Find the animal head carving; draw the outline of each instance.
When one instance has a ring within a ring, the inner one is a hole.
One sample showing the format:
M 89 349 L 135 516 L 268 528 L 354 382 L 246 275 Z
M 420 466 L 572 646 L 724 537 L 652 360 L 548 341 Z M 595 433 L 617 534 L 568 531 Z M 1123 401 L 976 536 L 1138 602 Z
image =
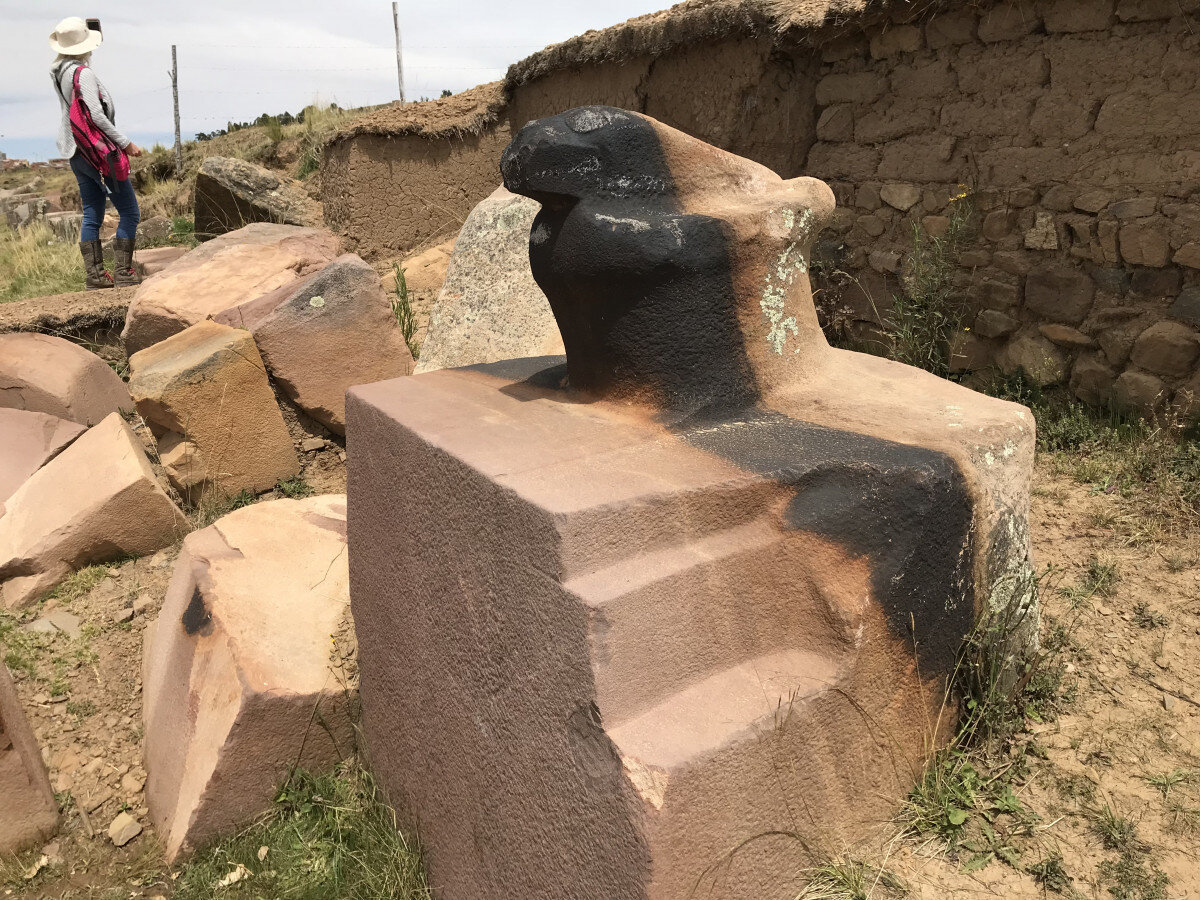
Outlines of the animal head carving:
M 533 275 L 548 298 L 563 335 L 571 387 L 584 393 L 653 404 L 672 419 L 719 415 L 748 405 L 803 378 L 828 349 L 817 322 L 807 275 L 810 243 L 834 209 L 833 195 L 825 184 L 812 178 L 782 179 L 767 168 L 704 143 L 643 115 L 609 107 L 584 107 L 526 124 L 503 154 L 500 168 L 507 188 L 543 204 L 531 230 L 530 258 Z

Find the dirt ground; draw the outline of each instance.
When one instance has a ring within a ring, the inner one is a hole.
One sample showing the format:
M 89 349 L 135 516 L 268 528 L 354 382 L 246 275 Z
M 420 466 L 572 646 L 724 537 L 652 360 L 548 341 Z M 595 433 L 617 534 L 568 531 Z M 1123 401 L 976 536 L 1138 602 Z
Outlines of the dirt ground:
M 1031 815 L 1012 841 L 1020 870 L 998 858 L 977 871 L 967 872 L 969 852 L 938 841 L 896 837 L 857 853 L 897 874 L 911 897 L 1044 897 L 1048 889 L 1025 870 L 1060 853 L 1058 886 L 1065 897 L 1200 898 L 1200 871 L 1194 853 L 1200 842 L 1200 544 L 1194 531 L 1172 533 L 1145 520 L 1132 502 L 1073 481 L 1044 457 L 1038 463 L 1031 521 L 1037 564 L 1043 571 L 1043 642 L 1060 650 L 1062 712 L 1054 722 L 1030 722 L 1023 738 L 1029 770 L 1015 791 Z M 54 842 L 0 869 L 0 896 L 16 898 L 169 898 L 174 873 L 163 866 L 144 806 L 140 706 L 142 633 L 162 601 L 177 548 L 107 568 L 92 587 L 72 600 L 52 600 L 21 617 L 25 626 L 58 608 L 80 617 L 79 637 L 59 632 L 36 636 L 40 646 L 29 654 L 30 672 L 16 671 L 18 687 L 65 810 L 63 832 Z M 305 478 L 321 492 L 345 489 L 341 448 L 333 444 L 306 455 Z M 137 817 L 145 830 L 124 848 L 114 848 L 105 831 L 122 809 Z M 1106 805 L 1116 821 L 1127 821 L 1137 832 L 1121 845 L 1131 852 L 1107 848 L 1099 826 Z M 1154 883 L 1157 866 L 1170 882 L 1164 889 Z M 873 895 L 888 895 L 880 883 Z

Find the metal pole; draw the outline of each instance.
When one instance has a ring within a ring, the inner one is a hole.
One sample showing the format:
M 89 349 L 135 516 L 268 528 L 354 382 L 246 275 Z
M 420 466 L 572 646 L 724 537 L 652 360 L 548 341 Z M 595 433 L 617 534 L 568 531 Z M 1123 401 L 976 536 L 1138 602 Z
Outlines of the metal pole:
M 183 171 L 183 163 L 181 139 L 179 103 L 177 79 L 177 68 L 176 45 L 172 45 L 171 50 L 172 61 L 171 78 L 174 109 L 175 148 L 175 167 L 177 177 L 182 177 Z
M 392 7 L 395 37 L 396 57 L 398 75 L 399 95 L 399 101 L 403 104 L 405 100 L 404 80 L 402 58 L 401 34 L 400 30 L 398 14 L 398 2 L 393 2 Z

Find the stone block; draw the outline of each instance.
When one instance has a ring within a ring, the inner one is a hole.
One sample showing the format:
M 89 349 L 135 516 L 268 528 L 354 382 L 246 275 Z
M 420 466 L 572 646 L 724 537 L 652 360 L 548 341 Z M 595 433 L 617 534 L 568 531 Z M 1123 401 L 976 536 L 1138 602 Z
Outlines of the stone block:
M 272 808 L 278 785 L 297 766 L 320 774 L 353 753 L 352 696 L 330 665 L 330 638 L 338 629 L 349 603 L 345 530 L 345 497 L 338 494 L 299 500 L 277 500 L 241 508 L 185 538 L 159 617 L 147 631 L 143 668 L 146 781 L 146 804 L 170 862 L 198 845 L 239 830 Z
M 1047 209 L 1057 212 L 1070 212 L 1074 207 L 1076 189 L 1066 184 L 1058 184 L 1049 188 L 1043 196 L 1041 202 Z
M 1168 315 L 1182 322 L 1200 328 L 1200 285 L 1190 285 L 1182 291 L 1177 299 L 1173 302 L 1168 311 Z
M 1098 213 L 1105 209 L 1111 201 L 1112 197 L 1110 193 L 1100 190 L 1092 190 L 1078 196 L 1074 201 L 1074 208 L 1082 212 L 1094 214 Z
M 816 134 L 819 141 L 842 142 L 853 140 L 854 136 L 854 119 L 852 109 L 849 105 L 841 104 L 827 107 L 823 110 L 818 120 Z
M 986 279 L 978 286 L 978 294 L 980 302 L 983 306 L 992 309 L 1013 311 L 1020 305 L 1022 297 L 1021 289 L 1019 285 L 996 279 Z
M 1140 197 L 1113 202 L 1108 208 L 1108 212 L 1116 218 L 1120 220 L 1143 218 L 1153 216 L 1157 208 L 1157 199 L 1153 197 Z
M 242 159 L 210 155 L 202 161 L 196 177 L 193 202 L 195 234 L 201 239 L 232 232 L 252 223 L 260 222 L 302 226 L 317 226 L 321 224 L 321 206 L 309 198 L 301 184 Z
M 685 897 L 710 893 L 731 900 L 797 897 L 804 884 L 803 841 L 780 841 L 729 857 L 729 848 L 806 808 L 794 827 L 840 840 L 887 816 L 906 793 L 929 751 L 946 738 L 928 732 L 961 641 L 982 603 L 1022 610 L 1032 599 L 1025 519 L 1034 427 L 1028 411 L 886 360 L 831 349 L 820 332 L 806 274 L 811 243 L 833 209 L 832 191 L 809 177 L 788 180 L 635 113 L 593 106 L 526 125 L 501 159 L 508 188 L 548 200 L 538 218 L 549 239 L 530 244 L 531 267 L 563 326 L 567 360 L 516 360 L 355 387 L 348 398 L 351 596 L 358 637 L 365 731 L 375 773 L 420 831 L 432 880 L 447 898 Z M 622 196 L 603 195 L 577 164 L 580 153 L 600 160 L 606 175 L 638 186 Z M 648 223 L 640 232 L 606 226 L 609 215 Z M 711 864 L 722 859 L 720 888 L 710 885 Z
M 923 36 L 920 28 L 912 25 L 896 25 L 870 36 L 870 52 L 873 59 L 880 60 L 896 56 L 902 53 L 912 53 L 921 49 L 923 45 Z
M 57 829 L 59 820 L 58 808 L 38 744 L 26 718 L 5 663 L 0 658 L 0 798 L 0 855 L 8 856 L 48 840 Z
M 122 338 L 130 355 L 225 310 L 248 303 L 311 274 L 335 258 L 340 253 L 340 240 L 325 230 L 261 223 L 250 225 L 208 241 L 172 264 L 169 269 L 147 279 L 138 289 L 129 306 Z
M 1027 249 L 1042 250 L 1056 250 L 1059 246 L 1058 235 L 1053 216 L 1048 213 L 1040 211 L 1036 213 L 1033 226 L 1024 233 L 1024 245 Z
M 1182 274 L 1178 269 L 1170 268 L 1155 269 L 1151 268 L 1138 268 L 1129 273 L 1129 292 L 1131 296 L 1145 298 L 1164 299 L 1173 297 L 1179 293 L 1182 286 Z
M 926 25 L 926 40 L 929 47 L 935 50 L 970 43 L 975 40 L 976 24 L 975 11 L 969 7 L 948 8 L 930 19 Z
M 1092 305 L 1095 293 L 1095 286 L 1091 279 L 1080 270 L 1048 262 L 1033 269 L 1027 277 L 1025 285 L 1025 307 L 1044 319 L 1076 326 L 1083 321 Z
M 1168 377 L 1181 377 L 1189 374 L 1200 355 L 1200 334 L 1195 330 L 1177 322 L 1163 321 L 1151 325 L 1137 339 L 1132 347 L 1131 361 L 1139 367 L 1152 373 Z
M 3 515 L 5 501 L 36 471 L 85 431 L 84 427 L 76 423 L 42 413 L 0 407 L 0 515 Z
M 1056 323 L 1039 325 L 1038 331 L 1041 335 L 1056 344 L 1069 350 L 1076 350 L 1095 346 L 1095 340 L 1090 336 L 1072 327 Z
M 1047 33 L 1074 33 L 1104 30 L 1112 23 L 1114 12 L 1114 0 L 1044 0 L 1038 5 Z
M 126 386 L 103 359 L 80 346 L 60 337 L 31 332 L 0 333 L 0 407 L 42 413 L 86 426 L 95 425 L 112 413 L 132 410 L 133 406 Z
M 1123 22 L 1141 22 L 1168 19 L 1178 15 L 1195 12 L 1198 5 L 1195 0 L 1119 0 L 1116 11 L 1118 19 Z
M 888 183 L 880 186 L 880 198 L 890 206 L 901 211 L 907 211 L 917 204 L 921 198 L 921 192 L 917 186 L 907 183 Z
M 1073 395 L 1086 404 L 1097 407 L 1102 407 L 1111 402 L 1113 387 L 1117 374 L 1116 370 L 1107 363 L 1102 354 L 1082 354 L 1076 361 L 1071 371 L 1069 386 Z
M 993 309 L 983 309 L 977 315 L 974 322 L 974 332 L 984 338 L 999 338 L 1004 337 L 1016 331 L 1020 324 L 1018 320 L 1000 311 Z
M 1037 332 L 1027 332 L 1012 339 L 997 355 L 997 363 L 1005 374 L 1010 375 L 1020 372 L 1037 385 L 1047 387 L 1059 384 L 1065 380 L 1068 372 L 1068 359 L 1063 350 Z
M 70 446 L 28 478 L 6 502 L 6 511 L 0 518 L 0 604 L 5 608 L 23 607 L 43 597 L 76 568 L 133 555 L 147 555 L 171 544 L 187 531 L 187 521 L 159 485 L 139 440 L 116 412 L 77 438 Z
M 1200 242 L 1193 241 L 1185 244 L 1174 254 L 1172 261 L 1179 265 L 1185 266 L 1191 268 L 1200 269 Z
M 285 288 L 260 302 L 271 309 L 256 309 L 248 325 L 268 372 L 292 402 L 333 432 L 344 434 L 344 398 L 347 387 L 410 374 L 414 366 L 412 356 L 378 277 L 371 267 L 354 254 L 345 254 L 291 288 Z M 215 322 L 238 326 L 238 308 L 217 315 Z
M 530 241 L 540 237 L 530 232 L 540 207 L 536 201 L 511 194 L 502 187 L 472 209 L 456 241 L 443 287 L 433 308 L 429 330 L 416 369 L 417 373 L 525 356 L 552 355 L 562 353 L 562 339 L 549 303 L 530 271 L 528 259 Z M 637 230 L 645 223 L 623 220 L 610 223 L 612 229 Z
M 134 254 L 134 263 L 143 276 L 149 276 L 162 272 L 174 262 L 187 254 L 189 249 L 179 246 L 165 246 L 138 250 Z
M 911 180 L 921 182 L 957 182 L 963 160 L 955 154 L 956 140 L 948 135 L 934 134 L 912 136 L 893 141 L 884 147 L 879 161 L 878 176 L 885 180 Z
M 981 13 L 978 26 L 978 38 L 985 43 L 1018 40 L 1034 32 L 1040 24 L 1039 16 L 1032 3 L 1022 2 L 1000 4 L 990 8 Z
M 1131 369 L 1124 372 L 1115 380 L 1112 393 L 1113 402 L 1120 409 L 1147 417 L 1154 417 L 1166 406 L 1169 390 L 1161 378 Z
M 957 76 L 947 60 L 936 60 L 928 63 L 914 63 L 910 65 L 897 65 L 892 74 L 892 92 L 898 97 L 908 99 L 927 99 L 936 98 L 941 100 L 957 89 Z
M 993 348 L 992 343 L 976 335 L 959 331 L 951 338 L 949 350 L 949 368 L 951 372 L 960 373 L 982 371 L 993 364 Z
M 176 489 L 195 502 L 208 494 L 233 496 L 244 490 L 259 493 L 300 472 L 299 463 L 251 332 L 205 320 L 132 356 L 131 361 L 130 388 L 138 409 L 156 437 L 164 470 Z
M 1012 230 L 1016 223 L 1016 214 L 1010 209 L 998 209 L 990 212 L 985 216 L 981 228 L 981 232 L 986 239 L 993 242 L 1003 240 Z
M 865 104 L 872 103 L 882 96 L 887 87 L 887 80 L 879 75 L 867 72 L 845 74 L 837 73 L 827 75 L 818 82 L 816 89 L 816 103 L 823 107 L 838 103 Z

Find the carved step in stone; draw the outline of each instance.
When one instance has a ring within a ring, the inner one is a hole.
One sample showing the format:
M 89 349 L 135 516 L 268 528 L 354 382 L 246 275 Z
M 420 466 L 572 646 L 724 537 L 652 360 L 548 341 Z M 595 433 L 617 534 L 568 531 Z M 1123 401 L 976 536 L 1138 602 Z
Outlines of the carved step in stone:
M 787 829 L 833 841 L 854 839 L 892 814 L 947 731 L 934 727 L 960 644 L 983 609 L 1010 611 L 1030 640 L 1038 625 L 1026 527 L 1034 432 L 1030 412 L 896 363 L 828 347 L 817 322 L 807 275 L 809 246 L 834 208 L 830 189 L 812 178 L 788 180 L 638 114 L 590 106 L 532 123 L 519 133 L 501 161 L 506 186 L 541 203 L 530 237 L 531 270 L 558 321 L 567 355 L 443 370 L 352 389 L 348 398 L 350 572 L 367 740 L 374 768 L 393 799 L 419 824 L 433 881 L 446 899 L 589 897 L 677 900 L 710 893 L 734 900 L 790 900 L 800 892 L 808 859 L 799 841 L 761 841 L 729 854 L 752 835 Z

